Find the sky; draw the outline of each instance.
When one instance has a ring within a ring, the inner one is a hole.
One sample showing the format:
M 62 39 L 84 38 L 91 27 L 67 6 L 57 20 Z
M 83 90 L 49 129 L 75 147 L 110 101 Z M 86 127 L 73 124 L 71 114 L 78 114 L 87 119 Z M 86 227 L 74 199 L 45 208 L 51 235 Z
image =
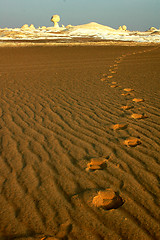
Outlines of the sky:
M 0 28 L 10 27 L 13 28 L 20 27 L 25 24 L 32 24 L 36 27 L 43 26 L 53 26 L 53 24 L 50 20 L 52 15 L 58 14 L 61 19 L 58 25 L 78 25 L 87 23 L 91 22 L 95 22 L 117 29 L 121 25 L 126 25 L 128 29 L 132 31 L 135 30 L 144 31 L 148 29 L 153 26 L 159 29 L 160 27 L 160 0 L 0 0 Z

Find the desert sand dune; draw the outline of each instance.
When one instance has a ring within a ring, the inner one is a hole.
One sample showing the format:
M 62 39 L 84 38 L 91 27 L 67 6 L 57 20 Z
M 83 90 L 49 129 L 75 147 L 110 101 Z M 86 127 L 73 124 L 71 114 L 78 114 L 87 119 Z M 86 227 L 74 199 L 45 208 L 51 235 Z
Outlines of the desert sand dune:
M 159 189 L 160 167 L 159 149 L 160 145 L 159 136 L 160 127 L 159 116 L 159 77 L 160 49 L 152 47 L 126 47 L 122 46 L 90 47 L 60 47 L 0 48 L 0 98 L 0 147 L 1 151 L 0 160 L 0 235 L 2 239 L 37 239 L 72 239 L 115 240 L 119 239 L 142 240 L 160 239 L 159 223 L 160 209 L 159 203 L 160 193 Z M 105 206 L 106 202 L 116 198 L 124 203 L 102 209 L 93 199 L 108 188 L 115 194 L 112 198 L 108 196 L 101 200 Z M 120 56 L 124 56 L 112 78 L 105 81 L 100 80 L 104 73 L 111 76 L 109 70 Z M 125 146 L 124 141 L 132 137 L 139 139 L 139 144 L 132 147 Z M 121 94 L 125 88 L 134 89 L 134 95 L 122 96 Z M 148 117 L 138 121 L 130 117 L 133 114 L 143 114 Z M 111 126 L 122 123 L 126 124 L 124 128 L 114 131 Z M 95 163 L 94 158 L 100 158 L 107 159 L 103 168 L 101 163 Z M 122 86 L 113 89 L 107 81 L 115 81 Z M 86 171 L 86 167 L 94 165 L 98 168 L 93 171 Z M 146 100 L 142 102 L 133 102 L 134 98 Z

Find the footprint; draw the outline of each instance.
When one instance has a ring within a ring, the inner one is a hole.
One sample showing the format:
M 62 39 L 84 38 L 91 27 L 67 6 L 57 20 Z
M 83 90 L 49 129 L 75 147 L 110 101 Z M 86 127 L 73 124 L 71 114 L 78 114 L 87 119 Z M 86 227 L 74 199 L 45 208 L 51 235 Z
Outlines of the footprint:
M 72 230 L 72 225 L 69 221 L 65 222 L 67 223 L 61 224 L 58 234 L 57 233 L 56 238 L 61 239 L 68 239 L 68 235 Z
M 122 106 L 121 108 L 124 110 L 128 110 L 133 108 L 133 106 Z
M 112 126 L 112 129 L 115 130 L 122 130 L 126 128 L 127 128 L 127 124 L 116 124 Z
M 108 159 L 100 157 L 98 158 L 92 158 L 90 162 L 90 163 L 87 164 L 86 172 L 87 171 L 103 170 L 105 167 L 106 169 L 107 164 L 106 166 L 107 160 Z
M 129 147 L 136 147 L 136 146 L 141 144 L 142 143 L 140 139 L 132 137 L 129 138 L 124 141 L 124 144 Z
M 126 93 L 122 93 L 121 95 L 123 96 L 127 96 L 131 94 L 128 92 Z
M 143 119 L 148 117 L 142 114 L 132 114 L 131 117 L 135 119 Z
M 117 85 L 112 85 L 109 87 L 113 88 L 117 88 L 119 86 Z
M 125 90 L 123 91 L 129 92 L 134 91 L 134 90 L 130 88 L 126 88 L 122 90 Z
M 103 74 L 103 77 L 107 77 L 107 74 Z
M 124 200 L 115 192 L 111 189 L 107 189 L 103 191 L 99 191 L 97 196 L 94 197 L 92 201 L 92 204 L 96 206 L 97 207 L 99 207 L 105 209 L 105 210 L 116 209 L 123 205 L 124 204 Z
M 141 98 L 137 99 L 139 98 L 135 98 L 131 101 L 137 102 L 136 103 L 140 102 L 144 102 L 144 99 L 139 99 Z
M 58 238 L 52 237 L 45 237 L 43 238 L 39 239 L 41 240 L 60 240 Z M 37 238 L 37 240 L 38 240 L 38 239 Z
M 106 81 L 108 79 L 104 78 L 101 78 L 101 81 Z

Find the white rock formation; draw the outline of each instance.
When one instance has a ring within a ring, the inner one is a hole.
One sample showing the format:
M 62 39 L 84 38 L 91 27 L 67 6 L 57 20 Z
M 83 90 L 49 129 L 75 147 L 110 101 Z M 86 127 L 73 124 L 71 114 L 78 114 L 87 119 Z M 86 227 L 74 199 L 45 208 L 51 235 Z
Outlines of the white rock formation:
M 155 31 L 158 30 L 154 27 L 152 27 L 148 30 L 151 31 Z
M 116 30 L 110 27 L 99 24 L 95 22 L 91 22 L 91 23 L 80 25 L 74 26 L 68 25 L 66 28 L 69 26 L 75 29 L 83 29 L 96 30 L 109 31 L 113 32 L 111 31 L 116 31 Z
M 55 24 L 54 25 L 55 28 L 59 27 L 58 21 L 59 23 L 60 19 L 60 16 L 58 15 L 54 15 L 51 17 L 51 21 Z
M 35 28 L 33 24 L 32 23 L 29 27 L 30 30 L 35 30 Z
M 126 31 L 127 29 L 126 25 L 123 25 L 122 28 L 122 30 Z
M 70 28 L 73 27 L 73 26 L 69 24 L 69 25 L 66 26 L 66 28 Z
M 42 30 L 46 30 L 48 28 L 46 26 L 42 26 L 41 29 Z
M 28 24 L 24 24 L 21 28 L 21 30 L 25 30 L 23 31 L 28 30 L 29 30 L 29 28 Z

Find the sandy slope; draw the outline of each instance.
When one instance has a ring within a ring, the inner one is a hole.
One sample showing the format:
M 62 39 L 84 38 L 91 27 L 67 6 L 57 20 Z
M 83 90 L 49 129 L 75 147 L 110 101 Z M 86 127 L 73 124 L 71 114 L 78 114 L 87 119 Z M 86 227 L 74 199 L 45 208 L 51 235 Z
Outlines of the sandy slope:
M 0 233 L 2 239 L 57 239 L 116 240 L 120 239 L 139 240 L 160 239 L 160 234 L 159 222 L 160 218 L 159 201 L 160 197 L 159 184 L 160 177 L 159 138 L 160 123 L 159 118 L 159 104 L 160 49 L 155 47 L 126 47 L 122 46 L 66 47 L 0 48 L 0 91 L 1 95 L 0 106 L 0 205 Z M 119 193 L 124 201 L 123 206 L 113 210 L 105 210 L 96 207 L 91 203 L 98 191 L 110 188 Z M 106 157 L 107 165 L 105 169 L 91 172 L 86 171 L 87 165 L 93 157 Z M 140 138 L 141 144 L 131 148 L 124 145 L 124 140 L 130 137 Z M 128 124 L 124 130 L 113 130 L 112 126 L 119 123 Z M 130 116 L 135 113 L 143 114 L 148 117 L 137 121 Z M 143 102 L 136 103 L 131 100 L 135 98 L 142 98 Z M 127 105 L 132 106 L 131 110 L 123 110 L 121 107 Z M 134 90 L 125 95 L 125 88 L 130 88 Z

